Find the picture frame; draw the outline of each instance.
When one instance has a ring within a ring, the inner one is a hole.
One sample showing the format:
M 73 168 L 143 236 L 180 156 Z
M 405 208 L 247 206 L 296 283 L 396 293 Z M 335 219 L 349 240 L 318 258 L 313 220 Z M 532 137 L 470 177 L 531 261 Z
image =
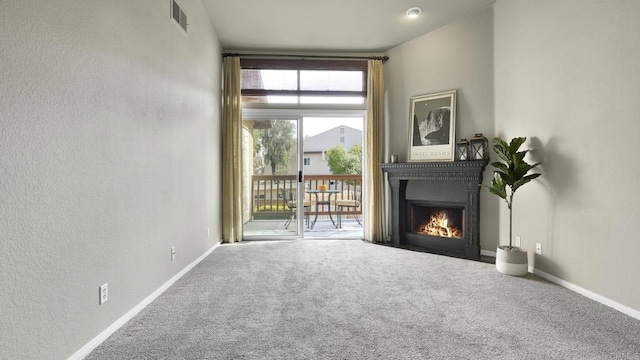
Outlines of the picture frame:
M 408 161 L 413 162 L 444 161 L 454 161 L 455 155 L 455 140 L 456 106 L 457 90 L 448 91 L 411 97 L 410 102 L 409 140 Z

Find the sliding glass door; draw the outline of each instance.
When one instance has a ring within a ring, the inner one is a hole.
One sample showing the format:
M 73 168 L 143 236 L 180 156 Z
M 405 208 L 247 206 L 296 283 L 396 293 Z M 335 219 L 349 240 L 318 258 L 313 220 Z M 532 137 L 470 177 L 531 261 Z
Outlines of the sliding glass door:
M 363 191 L 362 170 L 363 117 L 361 113 L 340 111 L 321 114 L 309 111 L 262 110 L 254 111 L 245 109 L 243 127 L 243 150 L 244 154 L 243 169 L 243 238 L 247 240 L 258 240 L 292 238 L 363 238 L 363 213 L 365 206 L 362 195 Z
M 243 239 L 277 239 L 302 237 L 303 221 L 308 219 L 309 206 L 304 200 L 301 166 L 302 164 L 300 118 L 274 118 L 247 119 L 243 120 L 243 143 L 244 163 L 237 166 L 243 166 L 244 179 L 243 200 Z

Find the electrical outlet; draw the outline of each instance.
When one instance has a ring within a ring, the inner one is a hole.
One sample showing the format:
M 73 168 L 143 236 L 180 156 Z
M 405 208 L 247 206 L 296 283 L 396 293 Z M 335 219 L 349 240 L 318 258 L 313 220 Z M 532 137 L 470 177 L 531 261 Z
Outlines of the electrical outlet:
M 99 305 L 101 305 L 105 303 L 108 299 L 108 283 L 105 283 L 105 284 L 99 287 Z
M 520 247 L 521 245 L 521 237 L 519 236 L 515 236 L 515 246 Z
M 175 260 L 176 255 L 176 251 L 175 247 L 171 247 L 171 259 L 172 261 Z
M 541 245 L 540 243 L 536 243 L 536 254 L 541 255 L 542 251 L 541 250 Z

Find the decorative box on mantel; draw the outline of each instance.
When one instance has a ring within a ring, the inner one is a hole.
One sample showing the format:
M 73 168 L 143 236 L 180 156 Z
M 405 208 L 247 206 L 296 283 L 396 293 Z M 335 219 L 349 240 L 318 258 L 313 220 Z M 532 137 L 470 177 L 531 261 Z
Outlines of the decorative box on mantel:
M 391 189 L 391 217 L 392 232 L 391 239 L 394 245 L 410 244 L 418 246 L 432 252 L 476 260 L 480 260 L 479 225 L 480 221 L 479 198 L 484 169 L 489 161 L 479 161 L 388 163 L 379 165 L 387 174 Z

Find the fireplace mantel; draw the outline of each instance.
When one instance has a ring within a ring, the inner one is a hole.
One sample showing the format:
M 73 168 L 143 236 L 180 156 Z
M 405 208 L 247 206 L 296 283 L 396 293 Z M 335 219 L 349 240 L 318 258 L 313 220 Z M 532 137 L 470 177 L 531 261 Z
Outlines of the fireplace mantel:
M 391 189 L 391 220 L 392 229 L 391 240 L 396 245 L 412 242 L 404 233 L 404 225 L 406 217 L 406 196 L 407 182 L 417 180 L 426 181 L 427 186 L 432 185 L 447 188 L 464 189 L 465 194 L 458 194 L 466 199 L 465 212 L 465 218 L 466 226 L 464 238 L 461 242 L 452 241 L 444 248 L 435 240 L 431 246 L 428 241 L 419 245 L 434 252 L 454 255 L 476 260 L 480 259 L 479 230 L 479 206 L 480 184 L 482 183 L 483 173 L 488 161 L 459 161 L 457 162 L 387 163 L 379 165 L 387 174 Z
M 434 162 L 388 163 L 380 164 L 381 168 L 389 174 L 389 181 L 412 180 L 449 180 L 475 182 L 476 186 L 482 181 L 482 174 L 488 162 L 486 161 L 457 161 L 455 162 Z

